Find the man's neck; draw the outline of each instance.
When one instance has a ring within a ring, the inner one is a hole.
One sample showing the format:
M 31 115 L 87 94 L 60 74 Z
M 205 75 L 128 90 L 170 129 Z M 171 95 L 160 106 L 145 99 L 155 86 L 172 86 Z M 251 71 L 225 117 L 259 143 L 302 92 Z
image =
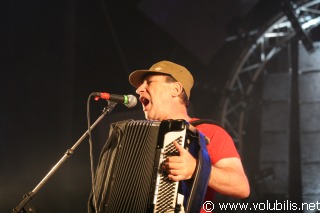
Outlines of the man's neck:
M 186 110 L 174 110 L 164 119 L 183 119 L 189 121 L 191 119 L 188 115 Z

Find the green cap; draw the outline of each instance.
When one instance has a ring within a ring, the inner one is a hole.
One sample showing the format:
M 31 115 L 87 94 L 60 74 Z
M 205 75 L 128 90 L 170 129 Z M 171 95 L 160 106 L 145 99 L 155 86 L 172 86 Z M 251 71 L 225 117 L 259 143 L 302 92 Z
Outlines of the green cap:
M 181 83 L 187 95 L 188 99 L 190 98 L 190 93 L 192 86 L 193 88 L 194 81 L 193 77 L 191 74 L 185 67 L 175 63 L 168 61 L 161 61 L 156 63 L 148 70 L 137 70 L 132 72 L 129 76 L 129 81 L 133 86 L 137 88 L 138 87 L 143 83 L 144 77 L 147 73 L 158 73 L 167 74 L 171 75 L 174 79 Z

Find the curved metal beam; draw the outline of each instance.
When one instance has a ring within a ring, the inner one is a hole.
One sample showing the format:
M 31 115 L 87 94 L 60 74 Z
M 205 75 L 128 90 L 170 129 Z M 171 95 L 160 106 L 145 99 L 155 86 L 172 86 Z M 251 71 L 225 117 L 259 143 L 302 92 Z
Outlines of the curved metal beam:
M 265 29 L 258 33 L 260 35 L 254 42 L 250 43 L 246 49 L 240 54 L 240 60 L 237 61 L 225 86 L 225 94 L 222 98 L 220 107 L 221 111 L 221 122 L 224 127 L 230 133 L 241 153 L 242 149 L 243 137 L 245 126 L 245 116 L 247 112 L 246 108 L 251 108 L 249 98 L 252 94 L 257 80 L 262 73 L 268 72 L 265 68 L 268 62 L 280 52 L 285 47 L 287 47 L 291 40 L 297 34 L 287 16 L 283 13 L 281 13 L 266 25 Z M 320 0 L 314 0 L 294 5 L 294 12 L 300 24 L 305 31 L 310 30 L 320 24 Z

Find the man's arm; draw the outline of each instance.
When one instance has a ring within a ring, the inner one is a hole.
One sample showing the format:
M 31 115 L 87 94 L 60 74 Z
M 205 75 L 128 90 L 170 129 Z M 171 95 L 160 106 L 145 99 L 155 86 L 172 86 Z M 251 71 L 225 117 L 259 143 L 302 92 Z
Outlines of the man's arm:
M 227 158 L 219 160 L 216 164 L 212 165 L 212 167 L 209 181 L 208 186 L 218 192 L 222 194 L 238 198 L 244 198 L 248 197 L 250 193 L 250 189 L 247 177 L 246 176 L 240 159 L 235 157 L 231 158 Z M 174 181 L 186 180 L 191 178 L 195 170 L 196 166 L 196 160 L 188 151 L 178 144 L 179 143 L 173 142 L 181 155 L 168 158 L 163 167 L 168 173 L 169 178 Z
M 212 166 L 210 179 L 209 180 L 208 186 L 220 193 L 226 195 L 238 198 L 244 198 L 248 197 L 250 193 L 250 189 L 247 177 L 246 176 L 240 159 L 235 157 L 231 158 L 227 158 L 219 160 L 216 164 Z

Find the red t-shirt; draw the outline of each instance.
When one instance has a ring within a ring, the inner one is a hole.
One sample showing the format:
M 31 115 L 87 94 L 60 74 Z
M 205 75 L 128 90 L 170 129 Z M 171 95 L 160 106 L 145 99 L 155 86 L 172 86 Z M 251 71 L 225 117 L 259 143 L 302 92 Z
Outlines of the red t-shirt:
M 227 158 L 234 157 L 240 158 L 239 154 L 231 137 L 223 128 L 217 125 L 213 124 L 209 124 L 203 123 L 205 124 L 200 124 L 196 126 L 196 129 L 202 133 L 204 135 L 209 138 L 210 142 L 207 146 L 207 148 L 211 161 L 213 165 L 223 158 Z M 203 202 L 208 201 L 210 201 L 214 202 L 215 191 L 212 188 L 208 187 L 206 192 L 205 199 Z M 189 122 L 193 121 L 198 120 L 197 118 L 192 118 Z M 205 213 L 206 212 L 202 209 L 201 209 L 200 213 L 201 212 Z

